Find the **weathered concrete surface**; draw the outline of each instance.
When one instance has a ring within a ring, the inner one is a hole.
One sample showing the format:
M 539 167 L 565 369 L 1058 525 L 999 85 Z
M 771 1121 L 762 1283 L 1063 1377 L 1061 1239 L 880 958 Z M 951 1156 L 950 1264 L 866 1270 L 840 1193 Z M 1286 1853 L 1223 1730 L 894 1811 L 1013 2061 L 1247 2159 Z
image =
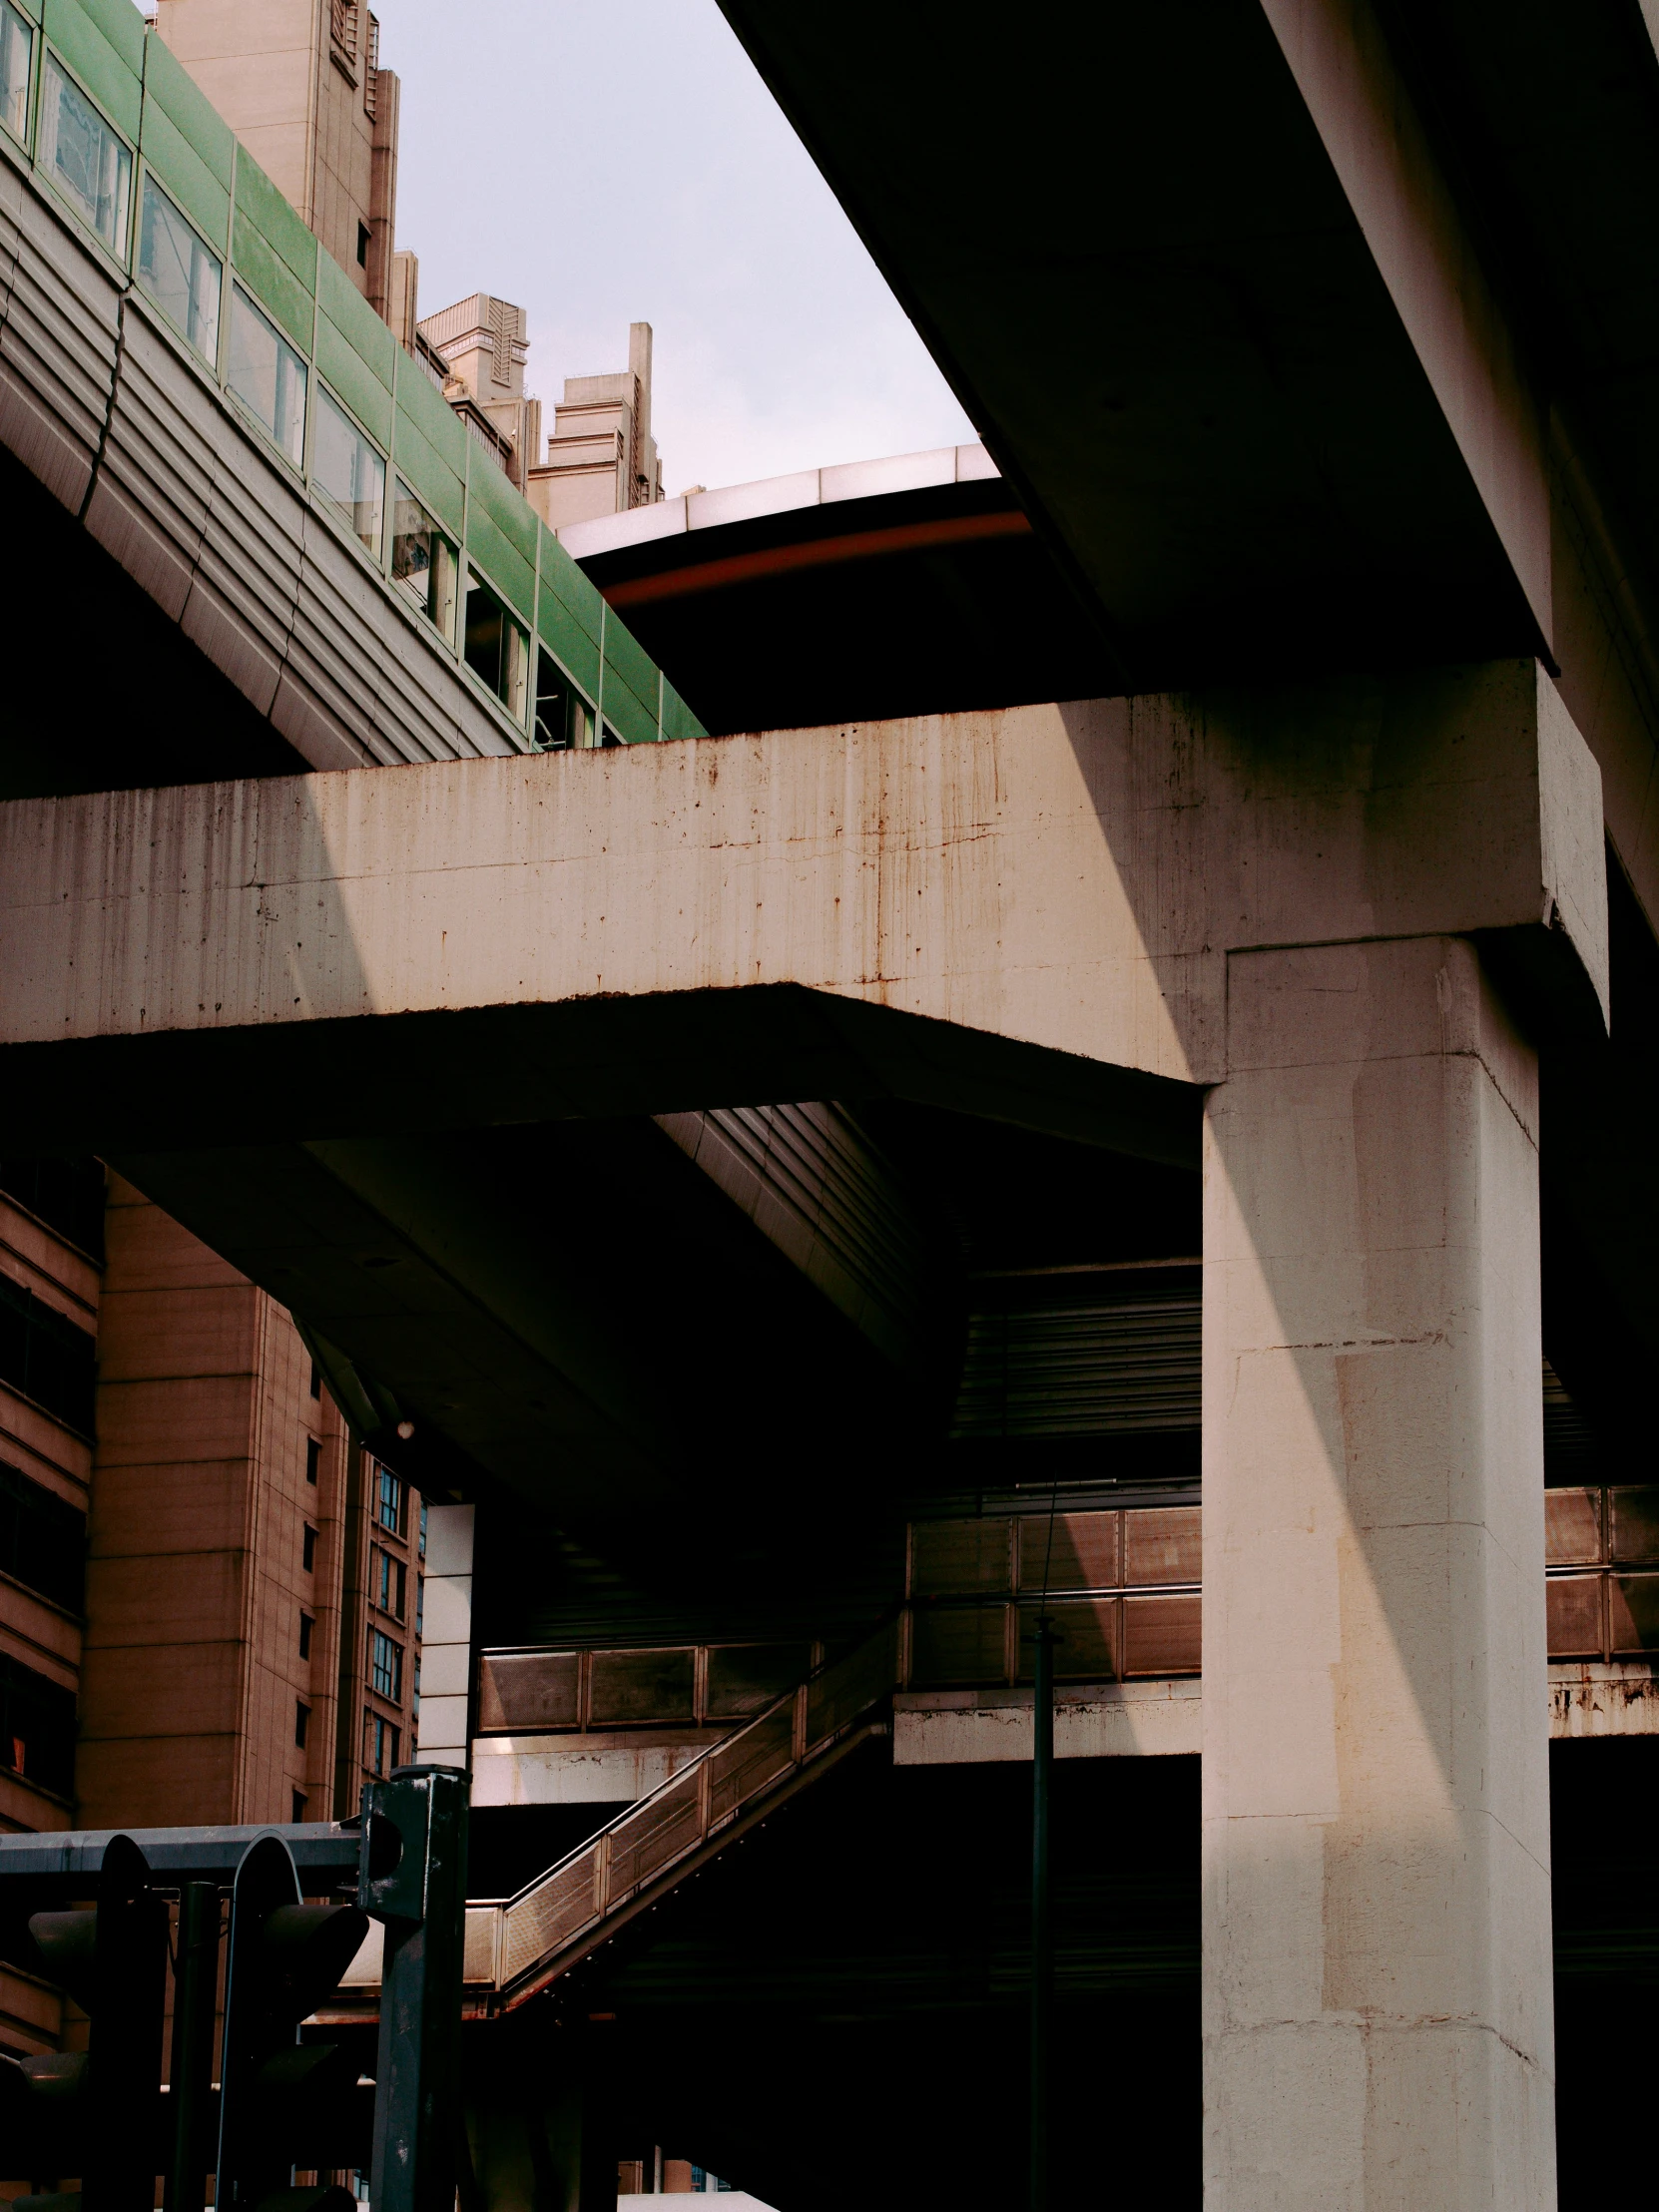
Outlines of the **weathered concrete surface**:
M 1599 778 L 1586 748 L 1533 663 L 1513 662 L 1398 679 L 1206 698 L 1110 701 L 597 754 L 431 765 L 393 777 L 342 775 L 14 803 L 0 810 L 0 963 L 8 980 L 0 1036 L 11 1143 L 63 1137 L 92 1092 L 105 1147 L 149 1127 L 180 1143 L 210 1108 L 192 1086 L 237 1072 L 250 1111 L 296 1135 L 374 1124 L 392 1079 L 402 1126 L 616 1110 L 835 1094 L 787 1086 L 777 1021 L 731 1093 L 716 1091 L 692 1033 L 742 1018 L 734 995 L 791 987 L 842 1008 L 905 1014 L 967 1037 L 1180 1085 L 1213 1083 L 1226 1072 L 1226 959 L 1230 948 L 1450 931 L 1502 932 L 1556 967 L 1592 1019 L 1607 997 Z M 366 1102 L 349 1080 L 318 1084 L 316 1051 L 348 1054 L 357 1023 L 383 1093 Z
M 1054 1750 L 1057 1758 L 1198 1755 L 1203 1747 L 1201 1682 L 1189 1677 L 1063 1688 L 1055 1695 Z M 1030 1764 L 1033 1740 L 1030 1691 L 903 1692 L 894 1699 L 892 1763 L 902 1766 L 1013 1762 Z
M 1380 2212 L 1407 2206 L 1543 2212 L 1555 2204 L 1535 1062 L 1498 1006 L 1467 943 L 1427 938 L 1238 955 L 1230 962 L 1229 1077 L 1209 1098 L 1206 1157 L 1204 1564 L 1206 2172 L 1210 2212 Z

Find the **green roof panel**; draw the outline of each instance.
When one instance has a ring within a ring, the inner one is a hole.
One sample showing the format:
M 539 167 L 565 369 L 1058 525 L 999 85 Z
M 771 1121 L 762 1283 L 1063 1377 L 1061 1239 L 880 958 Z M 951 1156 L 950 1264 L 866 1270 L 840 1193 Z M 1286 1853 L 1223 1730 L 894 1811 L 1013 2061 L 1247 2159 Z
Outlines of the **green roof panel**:
M 195 151 L 194 146 L 164 109 L 155 102 L 147 86 L 141 143 L 145 161 L 161 186 L 222 260 L 226 255 L 229 242 L 230 195 Z
M 268 244 L 308 296 L 314 296 L 317 279 L 318 247 L 315 237 L 244 147 L 238 153 L 235 194 L 239 227 L 244 219 Z
M 468 552 L 491 583 L 497 587 L 528 624 L 534 621 L 534 569 L 498 528 L 486 508 L 477 500 L 475 480 L 467 504 L 466 544 Z M 480 469 L 494 466 L 480 457 Z
M 533 576 L 537 555 L 537 517 L 514 485 L 480 448 L 469 455 L 469 502 L 482 505 L 496 529 L 514 546 Z

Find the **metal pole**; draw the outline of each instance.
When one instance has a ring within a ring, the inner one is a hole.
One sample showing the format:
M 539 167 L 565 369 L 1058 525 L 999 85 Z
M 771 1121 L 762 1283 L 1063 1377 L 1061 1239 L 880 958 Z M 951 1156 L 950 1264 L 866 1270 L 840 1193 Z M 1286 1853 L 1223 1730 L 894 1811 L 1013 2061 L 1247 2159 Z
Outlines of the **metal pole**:
M 1029 2212 L 1047 2212 L 1049 2193 L 1049 2058 L 1052 1981 L 1049 1875 L 1050 1788 L 1053 1756 L 1053 1630 L 1045 1614 L 1036 1623 L 1033 1680 L 1033 1777 L 1029 2114 Z
M 164 2201 L 168 2212 L 199 2212 L 206 2200 L 206 2176 L 213 2160 L 208 2144 L 207 2118 L 212 2089 L 221 1911 L 218 1885 L 196 1882 L 181 1886 L 168 2105 L 172 2136 Z

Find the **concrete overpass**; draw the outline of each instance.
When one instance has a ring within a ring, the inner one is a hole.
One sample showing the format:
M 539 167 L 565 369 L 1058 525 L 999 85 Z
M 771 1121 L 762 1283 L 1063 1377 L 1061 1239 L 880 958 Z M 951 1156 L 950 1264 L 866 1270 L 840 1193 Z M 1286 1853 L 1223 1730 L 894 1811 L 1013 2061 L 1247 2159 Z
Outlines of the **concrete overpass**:
M 857 1536 L 943 1446 L 962 1273 L 900 1134 L 976 1169 L 1010 1133 L 1050 1144 L 1049 1222 L 1105 1161 L 1106 1214 L 1148 1199 L 1135 1261 L 1194 1257 L 1175 1227 L 1203 1167 L 1205 2191 L 1212 2206 L 1549 2205 L 1554 2191 L 1540 1326 L 1616 1428 L 1659 1331 L 1651 1289 L 1655 834 L 1649 185 L 1659 156 L 1659 60 L 1634 1 L 1589 12 L 1235 1 L 980 20 L 961 11 L 727 10 L 955 383 L 1106 657 L 1100 700 L 707 739 L 592 586 L 518 513 L 447 423 L 116 0 L 69 0 L 41 26 L 265 308 L 392 470 L 407 468 L 483 584 L 620 738 L 689 743 L 534 759 L 529 702 L 495 695 L 337 524 L 309 465 L 291 466 L 32 160 L 5 143 L 0 424 L 11 489 L 63 602 L 96 606 L 158 703 L 136 726 L 63 746 L 55 662 L 13 732 L 0 825 L 6 1146 L 95 1146 L 389 1390 L 496 1496 L 529 1501 L 660 1588 L 690 1559 L 720 1608 L 759 1570 L 797 1573 L 806 1607 L 872 1602 Z M 743 1180 L 739 1135 L 812 1110 L 823 1147 L 788 1220 L 770 1166 Z M 742 651 L 743 584 L 705 601 Z M 858 1199 L 843 1237 L 826 1195 L 837 1174 Z

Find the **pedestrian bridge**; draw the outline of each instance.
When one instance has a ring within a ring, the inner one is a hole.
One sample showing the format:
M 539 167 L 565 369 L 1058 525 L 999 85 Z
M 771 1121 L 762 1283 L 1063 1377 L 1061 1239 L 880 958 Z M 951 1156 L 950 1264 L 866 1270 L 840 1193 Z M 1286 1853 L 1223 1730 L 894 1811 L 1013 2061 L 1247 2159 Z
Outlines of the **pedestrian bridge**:
M 15 542 L 42 547 L 43 609 L 125 693 L 123 743 L 38 738 L 7 764 L 8 790 L 86 788 L 284 767 L 329 769 L 510 755 L 549 745 L 647 742 L 699 734 L 698 721 L 520 495 L 230 131 L 128 0 L 29 0 L 28 68 L 0 109 L 0 451 L 9 456 Z M 62 695 L 43 683 L 37 704 L 61 732 Z M 110 189 L 89 186 L 86 147 L 95 147 Z

